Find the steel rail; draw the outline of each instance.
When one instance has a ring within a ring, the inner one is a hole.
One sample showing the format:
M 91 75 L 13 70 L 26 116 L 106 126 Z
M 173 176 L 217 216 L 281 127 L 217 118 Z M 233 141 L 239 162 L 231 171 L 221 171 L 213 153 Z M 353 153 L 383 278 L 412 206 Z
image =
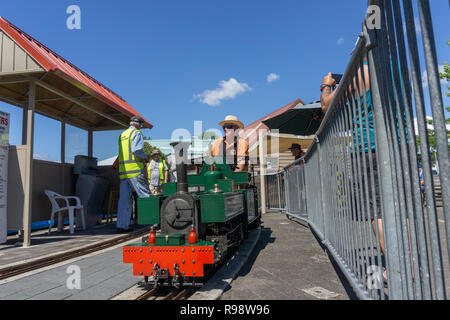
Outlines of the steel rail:
M 150 298 L 156 298 L 156 293 L 157 293 L 159 289 L 158 288 L 154 288 L 150 290 L 149 290 L 140 296 L 135 299 L 140 301 L 147 300 L 155 300 Z
M 16 265 L 0 269 L 0 280 L 6 279 L 18 275 L 46 267 L 58 263 L 78 257 L 82 256 L 111 247 L 148 234 L 148 228 L 145 228 L 145 230 L 126 235 L 108 240 L 99 244 L 94 244 L 81 248 L 42 258 Z
M 152 288 L 135 299 L 139 301 L 152 300 L 181 300 L 185 298 L 188 294 L 192 292 L 192 288 L 177 289 L 173 288 L 167 293 L 165 292 L 161 292 L 161 288 Z

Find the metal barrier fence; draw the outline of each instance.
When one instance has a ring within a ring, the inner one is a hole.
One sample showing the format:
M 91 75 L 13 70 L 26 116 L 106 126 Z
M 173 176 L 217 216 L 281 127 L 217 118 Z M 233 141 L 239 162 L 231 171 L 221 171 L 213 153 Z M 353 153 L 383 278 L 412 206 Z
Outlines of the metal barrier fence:
M 289 166 L 285 168 L 284 172 L 285 178 L 286 209 L 286 214 L 300 219 L 307 219 L 306 195 L 305 182 L 305 176 L 304 163 L 302 159 Z
M 266 200 L 266 205 L 267 209 L 272 210 L 284 210 L 286 206 L 285 197 L 285 183 L 284 172 L 279 173 L 265 176 Z
M 368 14 L 350 62 L 315 138 L 304 159 L 284 168 L 286 214 L 306 220 L 333 256 L 361 299 L 446 299 L 446 282 L 449 286 L 450 202 L 450 168 L 448 143 L 429 3 L 429 0 L 417 0 L 417 7 L 410 0 L 370 0 Z M 423 54 L 426 66 L 438 160 L 440 169 L 439 178 L 442 191 L 443 208 L 436 208 L 431 158 L 429 152 L 418 153 L 413 118 L 417 117 L 419 150 L 429 150 L 424 94 L 414 13 L 416 7 L 420 18 Z M 421 162 L 423 176 L 418 170 Z

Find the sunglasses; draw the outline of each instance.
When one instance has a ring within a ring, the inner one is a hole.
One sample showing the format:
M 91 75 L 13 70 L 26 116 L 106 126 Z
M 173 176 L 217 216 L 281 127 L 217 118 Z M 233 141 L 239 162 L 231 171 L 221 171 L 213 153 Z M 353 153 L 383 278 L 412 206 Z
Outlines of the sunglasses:
M 223 129 L 238 129 L 238 127 L 234 125 L 227 125 L 223 126 Z

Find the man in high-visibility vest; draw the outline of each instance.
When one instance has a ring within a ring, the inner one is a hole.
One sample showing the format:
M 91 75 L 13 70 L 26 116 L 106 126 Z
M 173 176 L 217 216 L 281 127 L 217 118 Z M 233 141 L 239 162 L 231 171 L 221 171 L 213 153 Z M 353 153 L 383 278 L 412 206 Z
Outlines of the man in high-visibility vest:
M 152 152 L 152 160 L 147 164 L 148 182 L 151 194 L 154 195 L 162 194 L 163 192 L 162 187 L 164 183 L 167 183 L 168 179 L 168 171 L 169 169 L 164 159 L 160 159 L 160 153 L 157 149 Z
M 145 175 L 145 170 L 143 161 L 149 159 L 148 155 L 143 151 L 144 147 L 144 140 L 140 130 L 144 125 L 144 120 L 134 115 L 130 120 L 130 127 L 119 136 L 119 155 L 118 159 L 120 183 L 120 196 L 118 205 L 117 224 L 118 232 L 125 232 L 130 231 L 129 226 L 132 210 L 132 190 L 134 189 L 139 198 L 149 197 L 149 190 Z

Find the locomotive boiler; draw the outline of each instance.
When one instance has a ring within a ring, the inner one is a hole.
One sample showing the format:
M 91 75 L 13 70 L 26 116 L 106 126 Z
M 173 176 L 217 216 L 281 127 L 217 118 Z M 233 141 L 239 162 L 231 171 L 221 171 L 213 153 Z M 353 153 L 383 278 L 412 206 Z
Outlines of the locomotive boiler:
M 259 226 L 260 214 L 258 209 L 257 188 L 250 184 L 247 172 L 234 173 L 223 158 L 210 158 L 202 164 L 201 172 L 197 175 L 187 175 L 187 143 L 174 144 L 177 161 L 177 183 L 168 183 L 164 185 L 164 194 L 138 199 L 137 212 L 138 224 L 159 225 L 161 232 L 157 234 L 152 228 L 149 235 L 143 238 L 142 242 L 123 247 L 123 263 L 133 263 L 133 275 L 144 277 L 145 281 L 155 286 L 202 286 L 206 277 L 212 273 L 232 249 L 236 248 L 247 236 L 249 229 Z M 197 190 L 189 193 L 189 188 Z

